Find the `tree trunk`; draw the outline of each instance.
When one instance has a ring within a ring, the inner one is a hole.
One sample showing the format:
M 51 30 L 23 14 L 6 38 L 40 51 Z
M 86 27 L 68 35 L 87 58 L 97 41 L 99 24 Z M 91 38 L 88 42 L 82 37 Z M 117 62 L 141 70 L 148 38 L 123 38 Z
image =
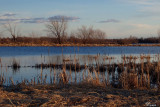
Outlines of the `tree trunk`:
M 13 36 L 13 41 L 16 42 L 16 38 L 17 37 Z
M 61 39 L 62 38 L 58 37 L 58 43 L 61 44 Z

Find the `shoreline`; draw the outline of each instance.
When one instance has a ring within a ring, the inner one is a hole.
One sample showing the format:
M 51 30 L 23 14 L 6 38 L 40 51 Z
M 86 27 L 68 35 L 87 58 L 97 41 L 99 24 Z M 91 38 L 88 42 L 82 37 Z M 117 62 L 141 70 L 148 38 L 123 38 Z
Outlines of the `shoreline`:
M 148 46 L 149 47 L 156 46 L 160 46 L 160 44 L 29 44 L 31 43 L 27 44 L 16 43 L 13 43 L 9 44 L 0 44 L 0 47 L 121 47 L 125 46 L 125 47 L 129 46 L 136 47 L 143 47 Z

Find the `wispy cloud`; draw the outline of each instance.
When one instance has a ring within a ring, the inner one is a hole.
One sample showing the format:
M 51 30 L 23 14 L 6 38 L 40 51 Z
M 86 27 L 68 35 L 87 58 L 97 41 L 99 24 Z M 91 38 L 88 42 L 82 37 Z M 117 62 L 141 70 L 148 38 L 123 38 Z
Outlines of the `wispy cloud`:
M 58 15 L 56 16 L 50 17 L 47 19 L 52 20 L 61 20 L 63 18 L 68 21 L 75 21 L 81 19 L 78 17 L 66 16 Z
M 43 23 L 48 21 L 49 20 L 60 20 L 62 17 L 66 19 L 64 20 L 71 21 L 75 21 L 81 18 L 68 16 L 63 16 L 57 15 L 59 16 L 54 16 L 47 18 L 42 17 L 32 18 L 19 18 L 15 16 L 18 14 L 10 13 L 5 13 L 7 14 L 0 15 L 0 23 L 2 24 L 6 24 L 4 23 L 9 22 L 24 23 Z
M 12 13 L 7 13 L 2 15 L 5 16 L 9 17 L 17 15 L 18 14 Z
M 29 18 L 27 19 L 23 18 L 25 19 L 20 19 L 20 23 L 42 23 L 46 22 L 46 19 L 44 18 Z
M 121 21 L 114 19 L 107 19 L 109 20 L 99 21 L 99 23 L 119 23 Z
M 143 28 L 147 29 L 152 28 L 152 26 L 147 24 L 129 24 L 132 26 L 136 28 Z
M 153 5 L 156 0 L 121 0 L 121 1 L 133 4 L 144 5 Z
M 151 17 L 160 16 L 160 0 L 120 0 L 127 3 L 128 3 L 132 5 L 135 5 L 137 10 L 137 15 L 135 16 L 140 17 Z
M 6 18 L 0 17 L 0 23 L 5 24 L 6 22 L 10 22 L 23 23 L 41 23 L 46 22 L 46 19 L 44 18 Z

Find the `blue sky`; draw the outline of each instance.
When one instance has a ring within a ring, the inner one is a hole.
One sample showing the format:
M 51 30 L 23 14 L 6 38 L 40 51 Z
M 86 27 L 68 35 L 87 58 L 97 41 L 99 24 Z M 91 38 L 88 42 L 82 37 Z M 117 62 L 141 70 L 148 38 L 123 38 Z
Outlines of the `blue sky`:
M 120 38 L 129 37 L 130 35 L 138 37 L 144 37 L 157 36 L 157 30 L 160 29 L 160 0 L 0 0 L 0 30 L 3 30 L 3 25 L 9 20 L 14 23 L 16 22 L 21 31 L 23 35 L 27 35 L 32 32 L 36 32 L 40 35 L 46 35 L 45 29 L 46 20 L 51 17 L 56 17 L 61 15 L 69 18 L 70 20 L 68 23 L 68 32 L 75 31 L 83 25 L 88 26 L 92 26 L 99 29 L 103 30 L 107 34 L 107 38 Z

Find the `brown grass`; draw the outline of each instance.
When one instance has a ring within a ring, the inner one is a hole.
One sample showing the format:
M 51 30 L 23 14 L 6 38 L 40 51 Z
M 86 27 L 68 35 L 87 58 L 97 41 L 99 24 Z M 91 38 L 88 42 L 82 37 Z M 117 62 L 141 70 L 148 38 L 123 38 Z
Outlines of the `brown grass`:
M 80 83 L 82 84 L 78 84 L 68 85 L 70 84 L 62 85 L 46 85 L 39 85 L 33 86 L 19 85 L 12 87 L 2 88 L 1 86 L 0 91 L 0 106 L 51 106 L 57 106 L 55 107 L 62 106 L 146 106 L 147 101 L 148 102 L 153 105 L 160 106 L 160 99 L 159 101 L 160 96 L 160 92 L 159 92 L 155 90 L 132 90 L 118 89 L 106 87 L 99 86 L 92 84 L 84 83 Z

